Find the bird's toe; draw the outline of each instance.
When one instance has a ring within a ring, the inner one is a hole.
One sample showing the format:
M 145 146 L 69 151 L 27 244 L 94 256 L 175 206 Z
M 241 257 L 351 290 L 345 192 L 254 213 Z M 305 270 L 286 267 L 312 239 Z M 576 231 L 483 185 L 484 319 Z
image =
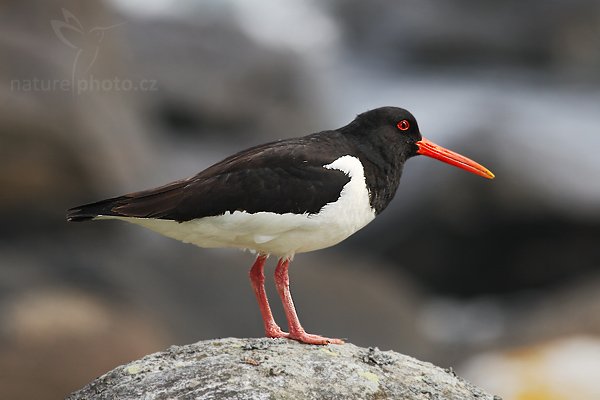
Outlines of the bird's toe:
M 297 333 L 290 333 L 287 338 L 291 339 L 296 340 L 302 343 L 319 345 L 336 344 L 344 344 L 344 341 L 340 339 L 324 337 L 319 335 L 311 334 L 304 332 L 299 332 Z

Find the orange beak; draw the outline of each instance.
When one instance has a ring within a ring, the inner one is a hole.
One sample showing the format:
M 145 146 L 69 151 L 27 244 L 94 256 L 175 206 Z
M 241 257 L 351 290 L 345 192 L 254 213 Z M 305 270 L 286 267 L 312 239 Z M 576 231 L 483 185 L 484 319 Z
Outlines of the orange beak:
M 417 153 L 423 155 L 434 158 L 467 171 L 489 179 L 492 179 L 496 176 L 486 168 L 472 160 L 438 145 L 424 138 L 420 141 L 416 142 L 418 149 Z

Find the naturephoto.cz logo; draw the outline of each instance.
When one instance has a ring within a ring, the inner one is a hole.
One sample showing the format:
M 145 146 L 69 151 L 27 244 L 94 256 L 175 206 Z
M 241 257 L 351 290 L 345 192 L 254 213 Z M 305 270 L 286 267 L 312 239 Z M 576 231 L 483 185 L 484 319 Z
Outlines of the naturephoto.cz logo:
M 117 77 L 98 79 L 91 73 L 92 68 L 101 54 L 102 43 L 106 35 L 125 23 L 120 23 L 101 27 L 97 26 L 87 30 L 74 14 L 63 8 L 62 12 L 63 20 L 52 20 L 50 25 L 58 40 L 73 50 L 73 59 L 70 77 L 62 79 L 41 79 L 37 77 L 27 79 L 11 80 L 11 91 L 33 92 L 40 91 L 46 92 L 57 91 L 67 91 L 77 94 L 94 91 L 125 91 L 158 91 L 158 82 L 153 79 L 143 79 L 135 80 Z

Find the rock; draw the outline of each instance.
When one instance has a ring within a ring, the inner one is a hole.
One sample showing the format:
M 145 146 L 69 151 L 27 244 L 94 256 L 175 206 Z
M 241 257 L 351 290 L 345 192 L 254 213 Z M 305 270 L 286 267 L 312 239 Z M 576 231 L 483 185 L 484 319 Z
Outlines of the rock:
M 69 395 L 66 399 L 184 399 L 357 399 L 499 399 L 457 377 L 451 369 L 446 370 L 401 354 L 390 351 L 383 352 L 376 348 L 363 348 L 350 344 L 322 346 L 306 345 L 283 339 L 245 339 L 228 338 L 197 342 L 190 345 L 170 347 L 167 351 L 153 354 L 119 367 L 98 378 L 80 390 Z

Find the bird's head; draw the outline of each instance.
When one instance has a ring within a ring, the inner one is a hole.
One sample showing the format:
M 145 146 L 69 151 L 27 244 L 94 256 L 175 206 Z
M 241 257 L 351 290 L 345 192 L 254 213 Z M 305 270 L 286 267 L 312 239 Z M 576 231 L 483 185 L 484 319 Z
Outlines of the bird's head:
M 457 153 L 442 147 L 425 138 L 421 134 L 415 117 L 407 110 L 396 107 L 382 107 L 362 113 L 350 124 L 343 128 L 347 133 L 359 135 L 363 141 L 366 139 L 375 142 L 388 151 L 401 153 L 403 161 L 415 155 L 424 155 L 441 161 L 489 179 L 494 179 L 494 174 L 486 168 L 472 160 Z

